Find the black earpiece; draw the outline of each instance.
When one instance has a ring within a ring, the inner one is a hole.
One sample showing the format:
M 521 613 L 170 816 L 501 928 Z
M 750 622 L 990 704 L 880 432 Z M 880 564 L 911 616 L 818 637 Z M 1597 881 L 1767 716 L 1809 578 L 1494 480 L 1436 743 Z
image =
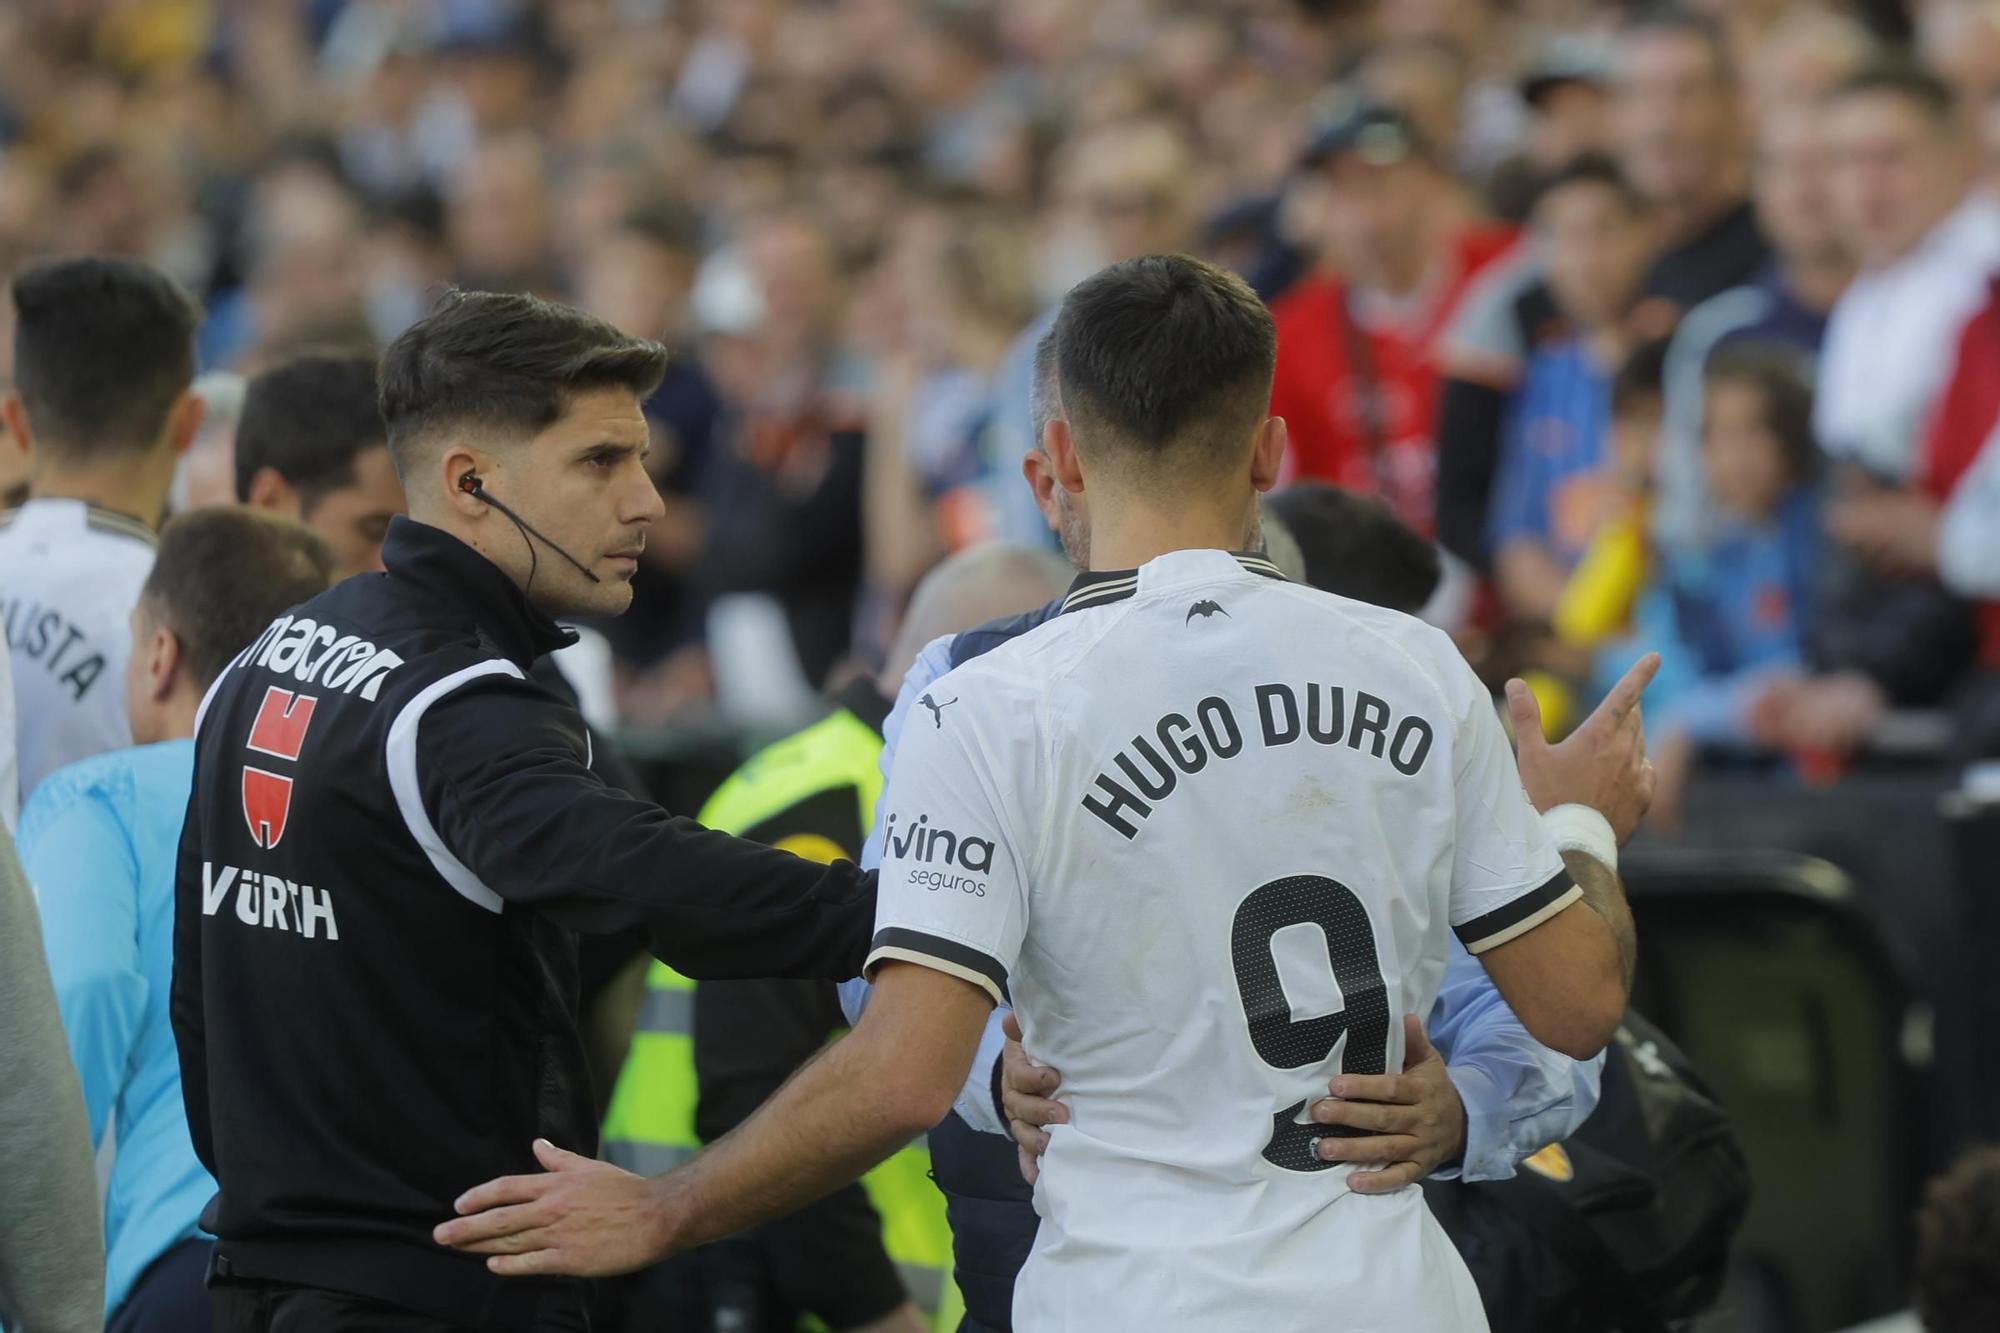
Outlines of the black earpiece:
M 539 541 L 567 561 L 593 584 L 603 581 L 580 561 L 526 522 L 509 507 L 486 491 L 476 472 L 469 470 L 460 476 L 458 483 L 459 490 L 495 508 L 514 523 L 528 545 L 531 557 L 529 584 L 532 585 L 536 565 L 533 541 Z

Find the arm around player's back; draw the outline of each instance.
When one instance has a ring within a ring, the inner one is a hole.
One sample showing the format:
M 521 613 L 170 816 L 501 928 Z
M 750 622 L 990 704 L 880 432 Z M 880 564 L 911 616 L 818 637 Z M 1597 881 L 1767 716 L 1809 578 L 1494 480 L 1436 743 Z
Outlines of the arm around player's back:
M 848 861 L 824 865 L 711 830 L 606 786 L 584 764 L 578 718 L 530 684 L 495 674 L 439 701 L 423 717 L 417 742 L 417 784 L 424 810 L 444 848 L 501 900 L 531 906 L 572 929 L 601 933 L 636 925 L 650 931 L 655 954 L 693 979 L 774 976 L 844 979 L 859 970 L 874 917 L 873 882 Z

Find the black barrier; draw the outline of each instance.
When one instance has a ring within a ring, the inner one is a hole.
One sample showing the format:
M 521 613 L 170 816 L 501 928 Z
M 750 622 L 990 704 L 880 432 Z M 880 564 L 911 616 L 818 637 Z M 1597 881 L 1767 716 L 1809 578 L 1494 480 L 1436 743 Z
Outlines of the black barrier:
M 1845 1327 L 1905 1305 L 1908 1291 L 1911 1213 L 1929 1161 L 1926 1103 L 1931 1051 L 1930 1012 L 1914 982 L 1908 953 L 1856 897 L 1847 875 L 1829 863 L 1789 852 L 1652 850 L 1628 856 L 1624 872 L 1639 925 L 1641 960 L 1634 1007 L 1650 1016 L 1682 1046 L 1731 1114 L 1752 1167 L 1755 1196 L 1739 1241 L 1739 1264 L 1764 1313 L 1746 1326 L 1812 1333 Z

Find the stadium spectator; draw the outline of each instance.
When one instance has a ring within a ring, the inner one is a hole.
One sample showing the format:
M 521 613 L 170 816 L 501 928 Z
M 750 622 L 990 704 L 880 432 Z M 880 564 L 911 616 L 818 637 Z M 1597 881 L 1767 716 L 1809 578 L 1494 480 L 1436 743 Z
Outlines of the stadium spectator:
M 389 453 L 376 398 L 376 365 L 372 355 L 311 352 L 263 371 L 249 382 L 235 440 L 234 483 L 238 501 L 305 524 L 334 552 L 336 579 L 381 568 L 381 548 L 390 520 L 403 509 L 402 489 Z
M 1978 170 L 1989 189 L 2000 184 L 2000 9 L 1989 0 L 1931 0 L 1918 15 L 1915 49 L 1920 58 L 1951 86 L 1964 135 L 1978 148 Z
M 0 1124 L 0 1166 L 9 1182 L 4 1225 L 0 1227 L 0 1320 L 31 1333 L 96 1333 L 103 1328 L 104 1253 L 87 1121 L 75 1071 L 64 1047 L 61 1017 L 52 987 L 34 895 L 17 859 L 11 832 L 0 827 Z
M 1701 450 L 1707 496 L 1719 515 L 1712 539 L 1661 550 L 1657 613 L 1650 619 L 1669 658 L 1652 713 L 1660 784 L 1654 808 L 1656 823 L 1676 825 L 1697 750 L 1703 744 L 1745 745 L 1752 737 L 1751 710 L 1769 679 L 1796 675 L 1802 667 L 1822 541 L 1814 483 L 1820 460 L 1811 429 L 1812 394 L 1786 352 L 1745 343 L 1718 351 L 1706 368 Z
M 126 259 L 54 261 L 15 278 L 14 390 L 0 401 L 10 435 L 31 450 L 31 498 L 0 525 L 0 591 L 14 667 L 21 798 L 55 767 L 131 743 L 120 688 L 131 643 L 126 619 L 148 570 L 174 467 L 201 424 L 203 405 L 191 392 L 196 308 L 182 289 L 158 271 Z
M 168 498 L 168 512 L 173 514 L 208 505 L 232 503 L 236 501 L 234 464 L 235 436 L 246 387 L 243 377 L 232 372 L 217 371 L 202 375 L 194 382 L 193 391 L 204 403 L 203 421 L 187 451 L 181 457 Z
M 1611 377 L 1633 344 L 1631 321 L 1657 231 L 1649 207 L 1609 159 L 1587 156 L 1549 181 L 1535 207 L 1534 226 L 1548 253 L 1548 283 L 1556 305 L 1570 321 L 1568 334 L 1542 342 L 1531 355 L 1515 402 L 1489 523 L 1496 582 L 1509 615 L 1546 625 L 1555 613 L 1564 585 L 1605 511 L 1604 465 L 1609 434 Z
M 210 1327 L 206 1280 L 211 1244 L 197 1222 L 215 1187 L 189 1140 L 167 998 L 171 970 L 175 863 L 189 792 L 197 711 L 208 686 L 229 660 L 284 610 L 324 590 L 335 569 L 333 551 L 296 523 L 229 505 L 177 517 L 162 532 L 158 555 L 130 615 L 135 650 L 124 684 L 135 746 L 86 759 L 51 773 L 22 810 L 20 855 L 43 908 L 43 937 L 94 1144 L 115 1130 L 116 1149 L 105 1205 L 105 1315 L 112 1333 L 190 1333 Z
M 1630 182 L 1659 214 L 1660 248 L 1646 276 L 1645 290 L 1680 312 L 1751 278 L 1766 260 L 1767 247 L 1748 198 L 1747 164 L 1735 64 L 1722 31 L 1710 18 L 1667 6 L 1643 11 L 1619 33 L 1613 69 L 1611 111 L 1615 153 Z
M 1361 104 L 1339 107 L 1314 131 L 1305 158 L 1318 211 L 1319 267 L 1296 283 L 1272 305 L 1279 336 L 1279 363 L 1273 391 L 1273 413 L 1285 417 L 1292 437 L 1287 465 L 1293 475 L 1324 479 L 1383 498 L 1404 522 L 1426 533 L 1433 524 L 1435 346 L 1459 299 L 1481 271 L 1513 247 L 1513 229 L 1470 219 L 1466 205 L 1407 116 L 1388 107 Z
M 1609 128 L 1612 153 L 1635 190 L 1658 212 L 1658 233 L 1642 291 L 1650 306 L 1646 336 L 1665 336 L 1680 313 L 1753 277 L 1769 254 L 1749 201 L 1736 71 L 1721 31 L 1704 16 L 1670 5 L 1645 9 L 1619 30 L 1613 47 Z M 1438 533 L 1452 555 L 1483 571 L 1490 566 L 1489 518 L 1506 430 L 1529 355 L 1538 339 L 1559 317 L 1535 253 L 1496 270 L 1470 294 L 1441 347 L 1438 420 Z
M 1826 330 L 1814 422 L 1821 446 L 1834 458 L 1857 466 L 1884 483 L 1900 485 L 1913 479 L 1923 427 L 1944 386 L 1956 340 L 1987 294 L 1986 280 L 2000 263 L 2000 204 L 1974 187 L 1972 153 L 1948 87 L 1920 65 L 1887 63 L 1872 66 L 1842 84 L 1824 106 L 1836 156 L 1830 197 L 1847 246 L 1860 262 L 1860 273 L 1837 302 Z
M 1757 218 L 1774 245 L 1773 258 L 1750 283 L 1717 296 L 1690 311 L 1676 331 L 1667 363 L 1667 409 L 1659 468 L 1655 528 L 1663 540 L 1681 546 L 1701 539 L 1713 515 L 1703 485 L 1701 408 L 1706 394 L 1704 368 L 1717 348 L 1740 342 L 1783 349 L 1795 356 L 1810 384 L 1830 312 L 1854 274 L 1854 260 L 1829 203 L 1832 150 L 1817 106 L 1794 103 L 1770 108 L 1762 119 L 1754 177 Z

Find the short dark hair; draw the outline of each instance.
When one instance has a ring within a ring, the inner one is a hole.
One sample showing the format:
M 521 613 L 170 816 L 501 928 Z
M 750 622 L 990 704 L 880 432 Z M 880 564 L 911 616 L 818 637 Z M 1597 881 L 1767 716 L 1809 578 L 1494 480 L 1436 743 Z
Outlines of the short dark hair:
M 11 288 L 17 319 L 13 378 L 35 432 L 35 448 L 65 462 L 84 463 L 144 451 L 158 440 L 175 403 L 191 384 L 195 368 L 194 336 L 201 317 L 197 304 L 175 281 L 151 266 L 128 259 L 93 257 L 49 262 L 17 275 Z
M 162 531 L 154 564 L 141 590 L 139 604 L 153 620 L 178 638 L 194 683 L 204 691 L 229 661 L 284 611 L 328 588 L 336 561 L 327 544 L 302 524 L 262 511 L 234 505 L 199 508 L 174 517 Z
M 1931 1333 L 1979 1333 L 2000 1327 L 2000 1148 L 1988 1146 L 1968 1150 L 1946 1173 L 1930 1183 L 1917 1218 L 1916 1305 L 1923 1327 Z
M 415 452 L 442 427 L 479 427 L 535 434 L 560 417 L 573 393 L 620 386 L 643 398 L 651 394 L 664 375 L 669 353 L 659 343 L 626 335 L 607 323 L 572 308 L 523 294 L 452 290 L 431 313 L 400 335 L 384 353 L 380 369 L 379 404 L 391 453 L 400 474 L 406 477 Z
M 1166 472 L 1210 474 L 1226 464 L 1264 418 L 1269 402 L 1276 352 L 1275 329 L 1268 309 L 1241 277 L 1186 255 L 1152 255 L 1111 265 L 1076 286 L 1064 299 L 1054 329 L 1056 368 L 1062 409 L 1085 456 L 1107 457 L 1114 449 L 1141 468 L 1140 477 Z
M 235 487 L 238 500 L 248 501 L 254 476 L 263 468 L 272 468 L 300 494 L 302 504 L 309 509 L 325 493 L 355 483 L 355 460 L 364 449 L 385 444 L 386 434 L 377 401 L 376 361 L 362 353 L 319 352 L 306 354 L 262 372 L 248 383 L 235 437 Z
M 1404 524 L 1381 500 L 1319 481 L 1300 481 L 1272 493 L 1266 501 L 1300 549 L 1304 561 L 1306 582 L 1317 589 L 1413 615 L 1431 599 L 1442 577 L 1441 562 L 1435 545 Z
M 1655 35 L 1683 35 L 1694 39 L 1706 46 L 1718 82 L 1726 86 L 1735 84 L 1736 69 L 1727 34 L 1722 26 L 1708 15 L 1689 9 L 1681 3 L 1644 3 L 1625 21 L 1619 31 L 1619 37 Z
M 1640 343 L 1626 356 L 1613 377 L 1611 387 L 1611 407 L 1614 415 L 1622 415 L 1645 402 L 1657 406 L 1664 395 L 1665 370 L 1671 339 L 1657 338 Z
M 1531 211 L 1538 210 L 1549 197 L 1561 190 L 1579 185 L 1595 186 L 1616 193 L 1630 215 L 1641 216 L 1649 210 L 1648 201 L 1634 185 L 1614 158 L 1602 152 L 1588 151 L 1579 154 L 1543 177 L 1536 187 Z
M 1885 94 L 1901 98 L 1919 108 L 1939 130 L 1949 133 L 1956 131 L 1956 97 L 1950 85 L 1931 69 L 1910 56 L 1890 54 L 1877 57 L 1836 84 L 1826 97 L 1829 105 L 1854 97 L 1873 94 Z
M 1813 425 L 1814 395 L 1797 354 L 1780 346 L 1752 341 L 1726 343 L 1712 353 L 1704 369 L 1705 386 L 1734 382 L 1751 386 L 1763 396 L 1766 428 L 1776 437 L 1795 480 L 1806 480 L 1816 471 L 1820 457 Z

